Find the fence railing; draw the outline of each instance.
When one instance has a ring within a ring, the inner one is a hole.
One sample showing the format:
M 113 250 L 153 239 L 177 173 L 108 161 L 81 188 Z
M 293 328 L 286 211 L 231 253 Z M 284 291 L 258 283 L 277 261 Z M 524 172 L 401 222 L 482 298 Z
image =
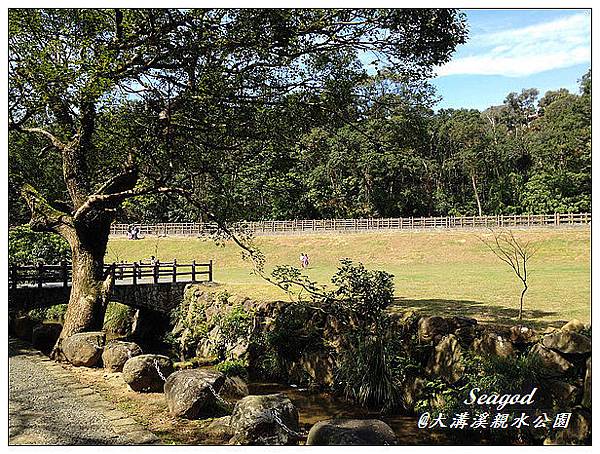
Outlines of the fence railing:
M 357 219 L 334 219 L 238 222 L 234 226 L 259 234 L 337 231 L 342 232 L 382 230 L 441 229 L 507 227 L 553 227 L 575 225 L 587 225 L 591 223 L 591 213 L 556 213 L 554 214 L 527 214 L 515 215 L 444 217 L 367 218 Z M 212 234 L 219 229 L 215 223 L 161 223 L 148 225 L 137 225 L 140 236 L 202 236 Z M 130 225 L 124 224 L 112 224 L 111 229 L 111 236 L 127 236 Z
M 213 263 L 211 259 L 208 263 L 198 263 L 194 260 L 190 263 L 180 263 L 175 260 L 171 262 L 161 262 L 149 263 L 141 262 L 104 264 L 104 276 L 112 275 L 116 282 L 133 285 L 172 282 L 190 282 L 213 281 Z M 14 289 L 21 285 L 42 287 L 48 285 L 68 287 L 72 279 L 72 265 L 64 260 L 59 264 L 13 265 L 9 266 L 9 286 Z

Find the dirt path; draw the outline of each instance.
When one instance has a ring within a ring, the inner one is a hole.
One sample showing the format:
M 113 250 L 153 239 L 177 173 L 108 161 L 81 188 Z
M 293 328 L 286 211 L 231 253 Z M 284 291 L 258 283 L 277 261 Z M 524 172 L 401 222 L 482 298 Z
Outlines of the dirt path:
M 11 338 L 9 342 L 9 445 L 122 445 L 153 444 L 158 442 L 158 438 L 125 413 L 117 409 L 96 392 L 79 382 L 64 368 L 22 342 Z

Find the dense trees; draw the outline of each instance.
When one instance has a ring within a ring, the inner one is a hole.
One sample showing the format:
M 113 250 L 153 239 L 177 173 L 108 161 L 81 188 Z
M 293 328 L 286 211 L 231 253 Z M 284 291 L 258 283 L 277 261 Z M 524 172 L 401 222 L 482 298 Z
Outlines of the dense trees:
M 371 140 L 383 109 L 394 109 L 395 99 L 387 103 L 386 92 L 419 91 L 435 66 L 448 62 L 456 46 L 466 40 L 465 17 L 454 10 L 419 9 L 317 10 L 166 10 L 11 10 L 9 12 L 9 69 L 10 189 L 21 194 L 31 213 L 31 229 L 58 233 L 68 241 L 72 252 L 73 284 L 63 331 L 54 352 L 58 355 L 62 338 L 100 325 L 112 282 L 102 269 L 110 224 L 128 208 L 144 219 L 168 215 L 222 220 L 269 215 L 292 217 L 305 209 L 320 213 L 322 196 L 319 184 L 330 181 L 335 186 L 324 205 L 340 215 L 352 208 L 359 214 L 374 205 L 378 171 L 367 157 L 384 150 L 386 138 Z M 305 159 L 301 142 L 321 127 L 331 138 L 330 163 L 321 168 L 322 178 L 301 167 L 313 159 L 316 165 L 321 159 L 319 152 Z M 14 198 L 11 221 L 22 221 L 24 212 Z M 364 160 L 358 169 L 349 162 L 355 157 Z M 365 145 L 355 144 L 354 132 L 364 138 Z

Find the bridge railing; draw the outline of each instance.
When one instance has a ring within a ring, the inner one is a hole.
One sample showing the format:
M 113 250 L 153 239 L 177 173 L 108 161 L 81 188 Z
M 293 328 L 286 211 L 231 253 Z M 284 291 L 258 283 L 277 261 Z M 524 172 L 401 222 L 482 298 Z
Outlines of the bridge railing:
M 141 262 L 104 264 L 104 271 L 106 277 L 111 273 L 116 282 L 120 282 L 133 285 L 153 283 L 176 282 L 192 282 L 213 281 L 213 260 L 206 263 L 197 262 L 194 260 L 190 263 L 181 263 L 174 260 L 170 262 L 161 262 L 149 263 Z M 68 287 L 72 279 L 72 264 L 64 261 L 59 264 L 11 265 L 9 269 L 9 287 L 14 289 L 21 285 L 42 287 L 48 285 Z

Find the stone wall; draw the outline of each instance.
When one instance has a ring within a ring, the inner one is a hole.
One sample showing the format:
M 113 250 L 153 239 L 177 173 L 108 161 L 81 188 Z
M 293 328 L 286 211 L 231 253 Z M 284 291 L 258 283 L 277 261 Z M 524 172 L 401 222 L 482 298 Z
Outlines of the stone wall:
M 111 300 L 139 309 L 148 309 L 165 314 L 169 314 L 171 310 L 179 305 L 183 298 L 185 287 L 190 284 L 179 282 L 175 283 L 142 284 L 134 285 L 115 285 Z M 9 309 L 19 311 L 26 311 L 36 308 L 47 307 L 59 304 L 67 304 L 70 296 L 70 287 L 53 286 L 38 287 L 23 287 L 9 290 Z
M 463 385 L 467 358 L 496 357 L 501 359 L 532 358 L 531 364 L 536 364 L 541 379 L 537 408 L 551 408 L 557 404 L 572 411 L 576 430 L 561 432 L 561 439 L 547 438 L 545 443 L 584 443 L 589 440 L 591 423 L 591 327 L 574 319 L 560 328 L 549 328 L 541 332 L 525 326 L 511 326 L 484 325 L 471 318 L 455 317 L 420 316 L 411 312 L 390 314 L 391 330 L 395 337 L 403 343 L 406 354 L 416 365 L 400 385 L 403 411 L 415 412 L 417 403 L 430 398 L 433 403 L 441 396 L 427 396 L 427 384 L 438 379 L 447 389 Z M 229 296 L 218 286 L 209 287 L 196 285 L 188 287 L 186 297 L 188 304 L 195 304 L 205 329 L 194 342 L 194 348 L 188 351 L 188 355 L 202 358 L 207 362 L 216 362 L 225 359 L 241 359 L 247 362 L 251 372 L 259 370 L 265 354 L 264 339 L 290 310 L 291 302 L 257 302 L 247 298 Z M 285 363 L 288 383 L 326 387 L 332 386 L 336 363 L 336 329 L 334 320 L 316 316 L 305 325 L 317 325 L 322 335 L 328 341 L 319 349 L 300 349 L 293 360 L 278 358 Z M 241 307 L 251 315 L 247 336 L 232 343 L 217 321 L 236 307 Z M 180 326 L 174 330 L 180 334 L 187 328 Z M 520 391 L 507 389 L 506 393 Z

